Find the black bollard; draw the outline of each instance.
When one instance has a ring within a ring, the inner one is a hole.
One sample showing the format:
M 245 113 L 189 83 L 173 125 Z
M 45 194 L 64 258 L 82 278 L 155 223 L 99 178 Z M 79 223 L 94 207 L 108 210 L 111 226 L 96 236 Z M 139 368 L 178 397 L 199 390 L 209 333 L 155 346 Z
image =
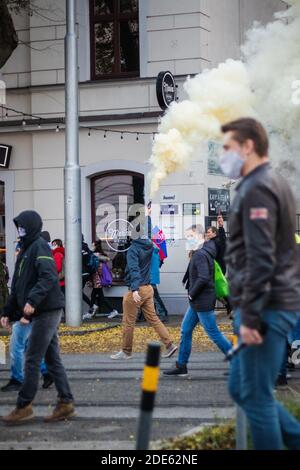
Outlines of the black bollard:
M 141 401 L 139 422 L 137 436 L 136 450 L 148 450 L 151 434 L 152 420 L 152 416 L 155 403 L 155 398 L 158 386 L 159 376 L 160 371 L 159 367 L 160 357 L 160 352 L 161 348 L 159 343 L 150 343 L 148 346 L 146 362 L 144 369 L 142 385 L 142 396 Z

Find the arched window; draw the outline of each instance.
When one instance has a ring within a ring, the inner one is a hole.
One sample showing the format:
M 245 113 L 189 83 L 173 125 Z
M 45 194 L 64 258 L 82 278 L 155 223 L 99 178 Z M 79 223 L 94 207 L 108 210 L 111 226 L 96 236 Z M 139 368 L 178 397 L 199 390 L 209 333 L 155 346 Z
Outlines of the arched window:
M 137 173 L 125 171 L 113 171 L 100 174 L 91 179 L 92 223 L 92 233 L 93 241 L 102 240 L 102 249 L 111 259 L 111 267 L 115 284 L 123 283 L 125 275 L 126 259 L 126 253 L 128 246 L 127 228 L 131 219 L 137 213 L 132 211 L 133 206 L 137 204 L 144 205 L 144 175 Z M 115 238 L 109 234 L 117 227 L 119 233 Z M 123 227 L 122 231 L 119 227 Z

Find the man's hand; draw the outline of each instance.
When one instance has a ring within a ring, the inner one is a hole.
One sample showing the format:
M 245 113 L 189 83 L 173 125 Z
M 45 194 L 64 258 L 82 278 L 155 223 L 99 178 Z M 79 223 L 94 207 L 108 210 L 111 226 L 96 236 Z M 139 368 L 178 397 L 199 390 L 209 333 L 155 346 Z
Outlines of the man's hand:
M 259 345 L 263 343 L 263 339 L 261 335 L 258 330 L 253 329 L 243 326 L 241 326 L 240 331 L 240 335 L 243 342 L 247 345 Z
M 35 311 L 35 309 L 28 303 L 27 302 L 24 308 L 24 314 L 28 316 L 33 315 Z
M 134 291 L 133 294 L 133 299 L 135 303 L 140 303 L 142 299 L 141 298 L 138 291 Z
M 218 226 L 219 228 L 224 227 L 224 220 L 222 215 L 219 215 L 217 218 Z
M 23 316 L 23 318 L 21 318 L 20 323 L 25 326 L 29 324 L 30 322 L 27 318 L 26 320 Z

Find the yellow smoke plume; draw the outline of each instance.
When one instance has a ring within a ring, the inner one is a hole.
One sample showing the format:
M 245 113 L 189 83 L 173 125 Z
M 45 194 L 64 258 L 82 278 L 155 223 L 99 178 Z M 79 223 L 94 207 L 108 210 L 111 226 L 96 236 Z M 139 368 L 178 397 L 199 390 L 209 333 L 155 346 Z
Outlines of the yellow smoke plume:
M 276 15 L 275 21 L 264 27 L 256 23 L 247 36 L 247 40 L 242 49 L 242 56 L 240 61 L 229 59 L 214 69 L 205 71 L 193 78 L 188 78 L 184 86 L 188 99 L 179 103 L 173 103 L 163 118 L 153 145 L 150 161 L 152 168 L 150 175 L 150 187 L 152 196 L 156 193 L 164 179 L 172 173 L 187 168 L 196 149 L 200 144 L 208 140 L 218 139 L 220 135 L 220 126 L 226 122 L 240 117 L 251 116 L 259 118 L 274 134 L 274 156 L 280 164 L 283 152 L 293 154 L 299 138 L 300 106 L 295 106 L 292 101 L 292 85 L 295 80 L 300 80 L 300 0 L 289 0 L 290 8 Z

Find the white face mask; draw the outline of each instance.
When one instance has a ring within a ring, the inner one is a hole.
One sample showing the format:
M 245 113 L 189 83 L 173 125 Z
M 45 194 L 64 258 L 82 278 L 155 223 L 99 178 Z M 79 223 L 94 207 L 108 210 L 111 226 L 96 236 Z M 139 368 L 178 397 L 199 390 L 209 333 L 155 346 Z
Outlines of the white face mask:
M 203 246 L 204 242 L 205 241 L 200 241 L 199 239 L 193 238 L 189 238 L 186 242 L 186 251 L 195 251 L 199 249 Z
M 24 228 L 19 226 L 18 229 L 18 234 L 20 238 L 24 238 L 26 235 L 26 230 Z
M 229 178 L 234 180 L 238 180 L 242 175 L 242 169 L 245 163 L 244 159 L 241 156 L 238 152 L 232 151 L 227 151 L 221 156 L 219 161 L 221 169 L 225 176 Z

